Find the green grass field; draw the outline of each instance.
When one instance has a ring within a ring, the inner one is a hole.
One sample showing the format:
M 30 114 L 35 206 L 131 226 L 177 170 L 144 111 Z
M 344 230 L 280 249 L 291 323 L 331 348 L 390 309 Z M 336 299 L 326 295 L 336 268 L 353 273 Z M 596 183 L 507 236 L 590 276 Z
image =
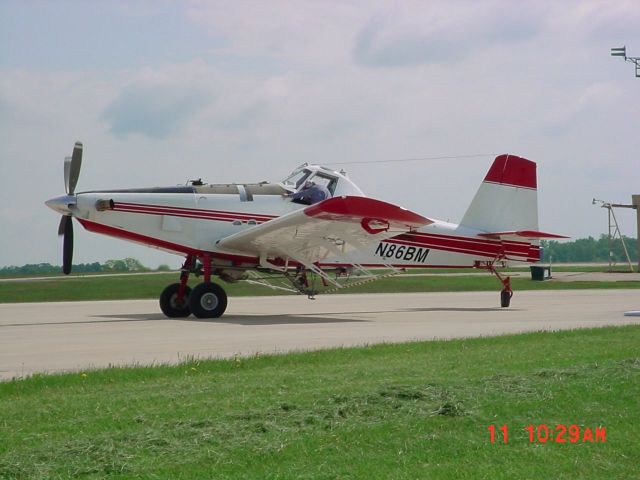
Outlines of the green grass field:
M 0 478 L 289 478 L 293 479 L 366 478 L 637 478 L 640 449 L 640 383 L 640 326 L 632 326 L 476 339 L 400 344 L 222 361 L 194 361 L 171 367 L 112 369 L 65 375 L 39 376 L 0 384 Z M 523 428 L 528 425 L 578 425 L 581 431 L 578 442 L 531 442 Z M 488 426 L 509 426 L 508 443 L 490 443 Z M 583 441 L 585 429 L 606 428 L 605 442 Z
M 158 298 L 161 291 L 169 284 L 177 281 L 177 273 L 166 274 L 115 276 L 74 277 L 59 279 L 0 283 L 0 303 L 19 302 L 134 299 L 149 298 Z M 501 286 L 497 280 L 489 274 L 484 275 L 454 276 L 422 276 L 400 275 L 341 290 L 335 293 L 370 293 L 415 292 L 470 291 L 499 291 Z M 513 278 L 512 283 L 514 290 L 546 290 L 596 288 L 640 288 L 640 282 L 634 281 L 604 282 L 583 281 L 575 282 L 558 282 L 552 281 L 536 282 L 526 278 Z M 222 282 L 229 296 L 280 295 L 287 292 L 241 282 L 231 284 Z M 199 280 L 192 278 L 189 283 L 194 286 Z

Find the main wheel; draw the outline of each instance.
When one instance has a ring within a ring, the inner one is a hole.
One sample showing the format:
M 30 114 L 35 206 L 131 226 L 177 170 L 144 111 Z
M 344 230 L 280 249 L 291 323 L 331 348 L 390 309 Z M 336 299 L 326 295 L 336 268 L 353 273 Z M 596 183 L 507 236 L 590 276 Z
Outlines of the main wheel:
M 513 296 L 513 292 L 510 290 L 505 289 L 501 291 L 501 307 L 504 308 L 509 307 L 511 298 Z
M 189 306 L 193 314 L 198 318 L 218 318 L 225 312 L 227 305 L 227 296 L 223 288 L 216 284 L 210 282 L 208 283 L 202 283 L 194 287 L 189 298 Z
M 175 283 L 166 287 L 160 295 L 160 308 L 165 315 L 170 318 L 179 318 L 188 317 L 191 313 L 189 306 L 189 300 L 191 288 L 185 285 L 185 293 L 182 302 L 178 302 L 178 291 L 180 287 L 180 283 Z

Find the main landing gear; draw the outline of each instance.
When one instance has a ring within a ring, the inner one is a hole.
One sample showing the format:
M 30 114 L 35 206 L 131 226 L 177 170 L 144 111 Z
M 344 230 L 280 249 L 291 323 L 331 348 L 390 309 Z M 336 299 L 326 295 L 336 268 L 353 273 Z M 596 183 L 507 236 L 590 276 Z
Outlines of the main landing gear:
M 192 255 L 188 256 L 181 270 L 180 282 L 167 286 L 160 295 L 160 308 L 165 315 L 170 318 L 182 318 L 187 317 L 191 314 L 198 318 L 218 318 L 225 312 L 227 305 L 227 295 L 223 288 L 211 281 L 211 257 L 206 254 L 202 257 L 204 281 L 192 289 L 187 285 L 189 274 L 196 271 L 196 257 Z

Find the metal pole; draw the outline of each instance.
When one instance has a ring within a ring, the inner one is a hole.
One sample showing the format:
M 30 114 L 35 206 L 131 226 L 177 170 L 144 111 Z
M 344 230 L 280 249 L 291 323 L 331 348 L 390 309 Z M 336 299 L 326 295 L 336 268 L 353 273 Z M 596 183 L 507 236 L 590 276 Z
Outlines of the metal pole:
M 602 208 L 607 208 L 608 212 L 608 236 L 609 258 L 609 270 L 611 271 L 614 263 L 613 260 L 613 253 L 612 249 L 614 240 L 616 235 L 619 235 L 623 246 L 629 267 L 631 272 L 633 272 L 632 263 L 617 221 L 613 208 L 630 208 L 636 210 L 637 220 L 637 239 L 638 261 L 637 271 L 640 273 L 640 194 L 632 195 L 632 204 L 614 204 L 593 198 L 592 204 L 600 203 Z M 615 223 L 615 229 L 612 234 L 613 227 L 612 220 L 612 216 Z
M 612 263 L 613 256 L 612 247 L 612 235 L 611 230 L 612 226 L 611 221 L 611 215 L 612 209 L 610 205 L 607 205 L 606 207 L 608 211 L 608 239 L 609 261 L 609 271 L 611 272 L 613 268 Z
M 619 228 L 619 225 L 613 209 L 610 209 L 615 224 L 614 237 L 615 239 L 616 233 L 620 238 L 624 253 L 626 257 L 628 266 L 631 273 L 633 273 L 633 268 L 631 260 L 625 243 L 624 238 Z
M 632 204 L 635 207 L 637 216 L 637 247 L 638 261 L 637 270 L 640 274 L 640 195 L 632 195 Z

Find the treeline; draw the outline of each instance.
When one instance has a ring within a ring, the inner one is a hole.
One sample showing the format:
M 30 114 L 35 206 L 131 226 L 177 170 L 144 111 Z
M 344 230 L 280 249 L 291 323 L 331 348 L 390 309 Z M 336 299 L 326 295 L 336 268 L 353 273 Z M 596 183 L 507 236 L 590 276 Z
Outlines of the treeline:
M 101 262 L 73 264 L 72 268 L 72 273 L 99 273 L 97 272 L 110 273 L 143 272 L 152 270 L 146 267 L 139 260 L 132 258 L 127 258 L 119 260 L 108 260 L 102 264 Z M 34 276 L 61 273 L 61 266 L 47 263 L 41 263 L 37 264 L 29 264 L 21 266 L 9 266 L 0 268 L 0 276 L 13 276 L 32 275 Z M 171 269 L 166 265 L 160 265 L 157 270 L 164 271 Z
M 569 242 L 547 241 L 542 241 L 540 245 L 544 248 L 543 259 L 546 262 L 609 262 L 609 240 L 607 235 L 602 235 L 597 239 L 590 237 Z M 625 256 L 621 240 L 618 238 L 612 242 L 613 261 L 618 262 L 626 262 L 626 256 Z M 636 239 L 624 236 L 625 243 L 632 261 L 636 263 L 638 259 L 637 252 L 637 246 Z

